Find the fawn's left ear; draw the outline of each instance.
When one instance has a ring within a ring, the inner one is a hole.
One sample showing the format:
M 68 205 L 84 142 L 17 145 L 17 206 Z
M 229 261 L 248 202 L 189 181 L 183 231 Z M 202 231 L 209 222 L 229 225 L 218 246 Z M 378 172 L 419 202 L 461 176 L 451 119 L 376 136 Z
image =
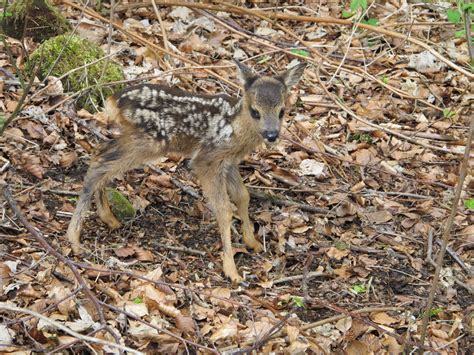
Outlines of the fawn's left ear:
M 246 90 L 247 90 L 258 77 L 258 75 L 253 72 L 252 69 L 236 60 L 234 60 L 234 61 L 238 68 L 240 81 Z
M 278 80 L 279 80 L 284 83 L 288 90 L 289 89 L 298 83 L 307 65 L 306 63 L 302 63 L 295 66 L 294 66 L 283 73 L 276 76 L 274 77 Z

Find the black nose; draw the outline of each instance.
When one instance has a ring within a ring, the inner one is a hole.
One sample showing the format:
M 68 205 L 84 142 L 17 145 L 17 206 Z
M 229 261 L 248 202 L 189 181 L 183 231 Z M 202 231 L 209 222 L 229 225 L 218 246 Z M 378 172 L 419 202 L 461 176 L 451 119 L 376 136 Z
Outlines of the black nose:
M 263 134 L 264 138 L 268 141 L 271 142 L 275 142 L 277 139 L 279 134 L 278 131 L 264 131 Z

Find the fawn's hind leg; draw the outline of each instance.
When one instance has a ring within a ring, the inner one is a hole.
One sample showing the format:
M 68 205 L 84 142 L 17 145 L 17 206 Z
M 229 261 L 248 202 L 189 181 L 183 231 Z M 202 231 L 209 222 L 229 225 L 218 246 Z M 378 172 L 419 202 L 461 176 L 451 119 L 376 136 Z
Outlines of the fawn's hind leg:
M 237 208 L 237 213 L 242 222 L 243 240 L 245 244 L 256 252 L 259 252 L 263 250 L 262 244 L 255 239 L 253 225 L 249 218 L 248 211 L 249 201 L 250 199 L 248 191 L 244 184 L 236 165 L 233 165 L 227 169 L 226 181 L 227 183 L 227 190 L 231 199 L 235 204 Z
M 222 161 L 219 163 L 208 164 L 205 161 L 194 164 L 195 171 L 201 184 L 204 195 L 208 199 L 211 209 L 215 213 L 220 233 L 223 246 L 223 270 L 225 275 L 230 278 L 232 282 L 237 283 L 243 281 L 237 270 L 234 259 L 234 253 L 232 248 L 231 239 L 232 206 L 230 202 L 228 194 L 226 190 L 226 180 Z
M 115 177 L 150 160 L 159 155 L 159 145 L 149 137 L 139 134 L 131 134 L 126 134 L 116 139 L 106 143 L 101 147 L 97 156 L 93 158 L 84 182 L 84 186 L 72 218 L 67 231 L 67 238 L 70 242 L 75 253 L 80 253 L 80 235 L 82 223 L 85 214 L 90 207 L 91 199 L 95 195 L 98 202 L 99 217 L 112 228 L 121 224 L 112 213 L 105 194 L 105 188 L 108 182 Z

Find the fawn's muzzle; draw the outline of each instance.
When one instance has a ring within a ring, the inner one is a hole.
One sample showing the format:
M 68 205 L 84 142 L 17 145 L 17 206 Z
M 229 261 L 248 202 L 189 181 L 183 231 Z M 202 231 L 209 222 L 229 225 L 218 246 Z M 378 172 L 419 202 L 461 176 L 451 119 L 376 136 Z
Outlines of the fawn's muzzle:
M 279 135 L 279 132 L 277 131 L 264 131 L 263 134 L 264 139 L 268 141 L 269 142 L 275 142 L 277 139 Z

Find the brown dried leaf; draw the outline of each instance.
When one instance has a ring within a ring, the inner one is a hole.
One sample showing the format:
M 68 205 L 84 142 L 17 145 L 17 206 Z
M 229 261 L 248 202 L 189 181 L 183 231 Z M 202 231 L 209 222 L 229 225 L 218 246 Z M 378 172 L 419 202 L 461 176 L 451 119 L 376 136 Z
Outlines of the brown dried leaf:
M 372 212 L 368 213 L 365 213 L 365 217 L 368 219 L 369 223 L 376 224 L 380 224 L 385 223 L 391 220 L 392 219 L 392 215 L 389 211 L 385 210 L 381 210 L 381 211 Z
M 30 138 L 34 139 L 38 139 L 46 137 L 46 133 L 43 127 L 40 123 L 32 121 L 26 121 L 21 127 L 27 131 Z
M 219 329 L 211 335 L 210 338 L 211 341 L 216 342 L 217 340 L 233 338 L 234 337 L 238 334 L 238 322 L 232 319 L 217 328 Z
M 195 326 L 194 321 L 191 317 L 181 316 L 183 315 L 178 315 L 175 319 L 175 323 L 176 327 L 185 333 L 190 334 L 194 334 L 195 332 Z
M 122 258 L 126 258 L 134 255 L 135 253 L 135 248 L 130 246 L 127 246 L 116 249 L 114 249 L 114 253 L 119 257 Z
M 326 251 L 326 254 L 331 258 L 333 258 L 337 260 L 340 260 L 350 254 L 350 250 L 348 249 L 341 250 L 334 247 L 330 247 L 328 251 Z
M 61 157 L 60 162 L 61 167 L 65 168 L 69 168 L 70 167 L 76 163 L 78 159 L 78 156 L 76 152 L 74 151 L 70 151 L 72 152 L 64 152 Z
M 135 247 L 136 257 L 139 261 L 148 262 L 150 262 L 154 261 L 154 256 L 152 252 L 148 250 L 143 249 L 138 247 Z
M 384 312 L 377 312 L 379 313 L 371 314 L 370 317 L 375 323 L 385 325 L 390 325 L 398 322 L 398 320 L 392 317 L 386 313 Z
M 359 164 L 364 165 L 364 166 L 370 163 L 374 157 L 374 155 L 370 150 L 366 149 L 362 149 L 358 150 L 354 153 L 356 162 Z
M 276 179 L 291 186 L 298 186 L 300 183 L 299 177 L 285 169 L 279 167 L 273 164 L 272 169 L 272 170 L 270 174 Z
M 22 153 L 23 167 L 24 169 L 34 176 L 39 179 L 43 178 L 44 171 L 39 158 L 28 153 L 24 153 L 23 155 Z
M 345 354 L 350 355 L 370 354 L 371 354 L 367 345 L 357 340 L 352 340 L 346 348 L 345 350 Z

